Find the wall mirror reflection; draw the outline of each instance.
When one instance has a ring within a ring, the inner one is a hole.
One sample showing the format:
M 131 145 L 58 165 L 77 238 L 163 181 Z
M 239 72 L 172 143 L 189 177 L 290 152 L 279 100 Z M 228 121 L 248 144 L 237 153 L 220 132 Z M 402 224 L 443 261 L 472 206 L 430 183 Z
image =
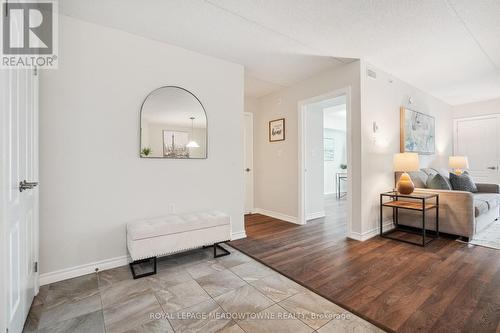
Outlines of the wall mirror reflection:
M 202 159 L 207 157 L 207 117 L 202 104 L 195 95 L 183 88 L 171 86 L 166 86 L 155 90 L 148 95 L 141 108 L 141 121 L 140 156 L 144 158 L 194 159 Z

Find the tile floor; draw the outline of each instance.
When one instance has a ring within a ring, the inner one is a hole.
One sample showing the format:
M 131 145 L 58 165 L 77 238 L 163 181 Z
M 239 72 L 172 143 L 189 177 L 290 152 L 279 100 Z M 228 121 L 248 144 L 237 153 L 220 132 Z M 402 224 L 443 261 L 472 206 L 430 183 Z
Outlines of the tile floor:
M 43 286 L 34 301 L 23 332 L 48 332 L 52 333 L 67 332 L 83 333 L 154 332 L 229 332 L 233 333 L 298 332 L 381 332 L 378 328 L 310 291 L 234 249 L 230 248 L 232 255 L 214 259 L 211 249 L 201 249 L 163 258 L 158 261 L 158 275 L 133 280 L 128 266 L 121 267 Z

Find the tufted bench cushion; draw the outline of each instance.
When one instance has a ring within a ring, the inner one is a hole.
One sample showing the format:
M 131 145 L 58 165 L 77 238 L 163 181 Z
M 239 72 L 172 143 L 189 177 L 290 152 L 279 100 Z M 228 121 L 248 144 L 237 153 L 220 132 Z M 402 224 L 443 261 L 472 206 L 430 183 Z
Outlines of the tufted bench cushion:
M 127 235 L 133 240 L 137 240 L 179 233 L 188 232 L 188 231 L 209 228 L 224 225 L 229 225 L 229 218 L 227 214 L 215 211 L 210 212 L 196 213 L 181 215 L 172 215 L 148 219 L 140 221 L 132 222 L 127 225 Z
M 131 258 L 135 261 L 167 255 L 205 246 L 209 246 L 230 240 L 231 236 L 231 227 L 230 218 L 227 214 L 216 211 L 173 215 L 171 215 L 135 221 L 127 224 L 127 247 Z

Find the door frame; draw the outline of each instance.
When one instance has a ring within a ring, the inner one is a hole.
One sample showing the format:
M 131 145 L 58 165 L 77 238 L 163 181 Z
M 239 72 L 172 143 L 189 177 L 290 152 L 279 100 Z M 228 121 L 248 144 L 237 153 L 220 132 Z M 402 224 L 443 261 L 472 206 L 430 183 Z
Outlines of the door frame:
M 298 102 L 298 188 L 298 224 L 304 225 L 307 223 L 305 210 L 306 204 L 305 168 L 306 164 L 306 119 L 305 114 L 307 105 L 327 99 L 330 99 L 346 95 L 346 147 L 347 163 L 348 167 L 347 172 L 347 198 L 346 196 L 348 210 L 347 213 L 347 237 L 350 237 L 352 221 L 352 170 L 351 166 L 352 158 L 352 132 L 351 91 L 351 87 L 347 86 L 327 93 L 303 100 Z
M 246 211 L 246 185 L 245 188 L 245 208 L 244 210 L 245 214 L 252 214 L 255 210 L 255 200 L 254 202 L 255 197 L 254 193 L 255 189 L 254 174 L 254 139 L 254 116 L 252 112 L 244 112 L 244 117 L 245 117 L 249 116 L 251 120 L 252 126 L 251 138 L 252 142 L 252 159 L 251 164 L 250 166 L 244 165 L 245 168 L 249 167 L 251 170 L 250 174 L 252 182 L 252 193 L 251 206 L 250 211 Z M 246 137 L 244 137 L 244 156 L 246 156 Z M 245 129 L 246 124 L 244 123 L 243 125 Z M 246 135 L 246 133 L 244 130 L 244 135 Z M 246 184 L 246 180 L 245 178 L 245 182 Z

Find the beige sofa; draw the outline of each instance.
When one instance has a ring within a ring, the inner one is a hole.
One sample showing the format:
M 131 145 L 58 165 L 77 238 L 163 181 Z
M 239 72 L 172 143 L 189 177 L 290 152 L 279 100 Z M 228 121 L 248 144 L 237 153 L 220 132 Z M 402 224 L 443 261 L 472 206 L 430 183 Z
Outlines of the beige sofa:
M 470 239 L 477 233 L 483 230 L 500 217 L 500 186 L 497 184 L 476 184 L 479 192 L 475 193 L 461 191 L 428 189 L 426 185 L 428 178 L 438 172 L 434 169 L 421 169 L 419 172 L 409 173 L 416 187 L 415 191 L 438 193 L 440 206 L 439 211 L 439 226 L 440 232 L 464 237 Z M 421 213 L 407 210 L 400 210 L 399 215 L 399 224 L 414 227 L 421 227 Z M 431 230 L 435 230 L 435 210 L 429 210 L 426 216 L 426 229 Z M 396 179 L 399 179 L 399 174 L 396 174 Z

